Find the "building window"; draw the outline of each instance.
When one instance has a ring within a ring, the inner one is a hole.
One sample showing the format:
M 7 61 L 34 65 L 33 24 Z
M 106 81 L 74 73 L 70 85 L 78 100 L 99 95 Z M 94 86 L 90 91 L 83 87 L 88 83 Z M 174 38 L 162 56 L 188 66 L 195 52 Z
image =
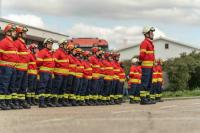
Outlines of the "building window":
M 169 44 L 167 42 L 165 45 L 165 49 L 169 49 Z

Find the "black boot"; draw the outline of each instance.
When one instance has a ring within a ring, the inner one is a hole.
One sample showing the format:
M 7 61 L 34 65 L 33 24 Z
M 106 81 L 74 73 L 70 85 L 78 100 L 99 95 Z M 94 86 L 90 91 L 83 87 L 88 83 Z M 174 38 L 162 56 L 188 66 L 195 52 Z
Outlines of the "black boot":
M 15 105 L 11 99 L 7 100 L 6 101 L 7 105 L 11 107 L 10 108 L 15 110 L 18 109 L 19 109 L 19 107 Z
M 71 100 L 72 107 L 73 106 L 78 106 L 78 104 L 76 100 L 75 99 Z
M 63 106 L 68 107 L 72 106 L 69 100 L 70 99 L 64 98 L 63 99 L 63 103 L 62 101 Z
M 115 105 L 114 99 L 112 97 L 110 100 L 110 105 Z
M 30 109 L 32 107 L 25 101 L 27 100 L 20 100 L 20 103 L 19 104 L 25 109 Z
M 132 99 L 130 99 L 129 103 L 132 104 L 136 104 L 136 102 Z
M 8 106 L 5 101 L 6 100 L 0 100 L 0 106 L 1 110 L 10 110 L 11 109 L 10 106 Z
M 46 99 L 45 97 L 45 102 L 48 107 L 55 107 L 57 106 L 52 103 L 52 100 L 53 102 L 52 98 L 48 97 Z
M 33 97 L 31 97 L 31 102 L 33 106 L 36 105 L 37 105 L 36 99 Z
M 47 105 L 45 103 L 45 98 L 43 97 L 39 97 L 39 108 L 47 108 Z
M 52 104 L 56 107 L 62 107 L 62 104 L 59 103 L 61 103 L 61 99 L 58 99 L 55 97 L 50 99 L 52 99 Z M 58 103 L 58 101 L 59 101 L 59 102 Z
M 31 97 L 27 97 L 26 99 L 27 103 L 31 106 L 33 105 L 31 99 Z
M 147 105 L 151 104 L 147 98 L 145 97 L 141 97 L 141 99 L 140 104 L 143 105 Z

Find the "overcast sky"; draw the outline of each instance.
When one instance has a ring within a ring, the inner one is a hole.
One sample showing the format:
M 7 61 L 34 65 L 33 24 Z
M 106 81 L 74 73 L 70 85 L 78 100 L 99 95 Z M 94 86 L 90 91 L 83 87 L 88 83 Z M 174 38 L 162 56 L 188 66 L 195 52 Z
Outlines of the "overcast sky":
M 147 25 L 156 27 L 156 37 L 162 36 L 190 44 L 195 46 L 200 47 L 200 0 L 169 0 L 165 1 L 161 0 L 39 0 L 1 0 L 2 2 L 1 13 L 2 17 L 34 26 L 59 32 L 66 34 L 72 37 L 97 37 L 105 39 L 109 42 L 111 48 L 118 49 L 126 46 L 124 45 L 125 41 L 127 45 L 134 45 L 143 39 L 141 32 L 143 26 Z

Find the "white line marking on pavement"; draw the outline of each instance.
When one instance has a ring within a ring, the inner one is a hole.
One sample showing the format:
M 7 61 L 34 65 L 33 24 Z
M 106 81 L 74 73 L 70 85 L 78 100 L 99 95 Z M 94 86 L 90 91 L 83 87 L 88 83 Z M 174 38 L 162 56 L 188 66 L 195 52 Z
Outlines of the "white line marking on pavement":
M 166 109 L 176 107 L 178 105 L 172 105 L 170 106 L 165 106 L 159 108 L 161 109 Z
M 193 105 L 200 105 L 200 103 L 193 103 Z

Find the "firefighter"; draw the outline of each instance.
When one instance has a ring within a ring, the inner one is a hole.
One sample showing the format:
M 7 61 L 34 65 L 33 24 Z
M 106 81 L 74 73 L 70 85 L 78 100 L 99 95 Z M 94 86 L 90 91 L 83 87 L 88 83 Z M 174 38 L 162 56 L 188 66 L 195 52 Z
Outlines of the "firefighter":
M 73 93 L 75 97 L 74 102 L 72 105 L 75 106 L 77 106 L 81 105 L 81 106 L 85 105 L 84 101 L 84 97 L 79 96 L 81 95 L 82 82 L 83 74 L 84 67 L 81 62 L 81 59 L 82 49 L 78 48 L 75 48 L 73 51 L 73 56 L 75 57 L 74 60 L 75 58 L 76 70 L 75 77 L 73 81 Z
M 18 54 L 17 53 L 17 49 L 14 44 L 14 40 L 16 37 L 16 26 L 12 24 L 8 24 L 4 29 L 3 32 L 5 36 L 5 38 L 4 39 L 0 41 L 0 108 L 3 110 L 8 110 L 12 108 L 13 109 L 18 109 L 17 104 L 16 106 L 17 100 L 17 92 L 14 85 L 16 77 L 16 70 L 15 68 L 16 64 L 19 60 Z
M 89 57 L 91 56 L 91 52 L 89 51 L 84 51 L 82 54 L 84 60 L 82 60 L 82 63 L 84 67 L 83 74 L 82 91 L 81 96 L 83 96 L 86 104 L 87 105 L 91 106 L 92 104 L 89 100 L 89 96 L 91 93 L 91 87 L 92 71 L 92 67 L 89 61 Z
M 129 76 L 129 80 L 128 82 L 130 86 L 129 90 L 129 94 L 130 104 L 132 104 L 139 103 L 140 101 L 139 96 L 140 98 L 140 92 L 141 76 L 141 65 L 140 67 L 138 58 L 133 58 L 132 60 L 132 64 L 130 70 Z
M 30 109 L 31 107 L 27 102 L 25 99 L 26 93 L 28 86 L 28 79 L 27 74 L 29 59 L 29 52 L 26 46 L 26 35 L 28 31 L 27 27 L 23 26 L 17 26 L 16 30 L 17 34 L 17 40 L 15 40 L 14 44 L 16 47 L 18 52 L 19 60 L 19 61 L 16 66 L 16 77 L 15 86 L 18 92 L 18 97 L 19 105 L 25 109 Z
M 67 48 L 66 50 L 68 54 L 69 64 L 68 70 L 69 68 L 68 80 L 65 94 L 64 95 L 65 98 L 67 99 L 68 96 L 68 100 L 69 102 L 68 103 L 74 106 L 78 105 L 76 103 L 76 98 L 74 92 L 73 83 L 75 79 L 76 73 L 76 69 L 77 63 L 76 65 L 76 60 L 73 54 L 74 49 L 76 48 L 75 45 L 68 42 L 67 44 Z
M 53 57 L 52 46 L 54 42 L 52 38 L 49 38 L 45 39 L 43 44 L 44 48 L 38 52 L 37 57 L 37 66 L 39 69 L 39 80 L 37 85 L 37 89 L 39 97 L 39 107 L 42 108 L 46 108 L 47 106 L 51 107 L 55 107 L 54 103 L 53 105 L 52 102 L 51 94 L 52 92 L 52 80 L 54 67 L 55 65 Z
M 154 52 L 154 46 L 152 40 L 153 42 L 154 35 L 154 31 L 155 31 L 154 27 L 144 27 L 143 32 L 143 33 L 145 37 L 144 41 L 140 44 L 140 53 L 139 58 L 142 64 L 141 63 L 142 69 L 142 83 L 141 100 L 141 104 L 151 104 L 151 101 L 149 99 L 149 92 L 151 87 L 152 73 L 153 64 L 155 59 Z
M 36 54 L 38 51 L 38 45 L 37 45 L 33 43 L 33 45 L 32 43 L 29 47 L 30 52 L 29 55 L 28 72 L 27 70 L 28 78 L 28 88 L 26 97 L 27 99 L 28 104 L 33 105 L 37 105 L 36 94 L 36 90 L 37 76 L 38 72 L 37 71 L 36 58 Z
M 157 63 L 155 59 L 154 65 L 152 69 L 152 83 L 150 91 L 150 99 L 153 104 L 157 103 L 156 102 L 155 99 L 156 91 L 158 87 L 158 76 L 157 71 L 158 73 L 157 68 Z
M 56 50 L 53 56 L 54 56 L 55 62 L 54 75 L 55 77 L 53 81 L 53 93 L 52 97 L 53 103 L 56 107 L 66 106 L 70 106 L 68 99 L 68 95 L 66 93 L 65 95 L 68 80 L 69 68 L 68 70 L 69 64 L 68 54 L 66 52 L 67 40 L 64 39 L 59 42 L 59 49 Z
M 163 87 L 162 89 L 163 80 L 163 76 L 162 65 L 163 61 L 160 59 L 158 59 L 157 62 L 157 79 L 158 77 L 157 84 L 156 97 L 156 101 L 159 102 L 163 102 L 162 97 L 162 93 Z
M 120 55 L 120 53 L 116 52 L 114 53 L 113 54 L 113 58 L 115 65 L 116 63 L 117 68 L 115 70 L 114 68 L 115 76 L 116 74 L 118 80 L 117 83 L 116 87 L 117 91 L 116 94 L 117 92 L 117 103 L 119 104 L 123 102 L 123 88 L 126 77 L 124 69 L 123 70 L 122 66 L 119 61 Z
M 91 85 L 92 93 L 90 97 L 90 102 L 94 104 L 95 105 L 99 105 L 98 98 L 98 94 L 100 93 L 99 88 L 99 82 L 101 70 L 100 65 L 100 61 L 99 59 L 101 55 L 100 51 L 99 53 L 100 49 L 98 47 L 94 47 L 90 50 L 92 51 L 92 55 L 89 59 L 89 60 L 92 65 L 93 72 L 92 77 L 92 83 Z
M 113 83 L 114 71 L 113 71 L 114 69 L 113 64 L 111 62 L 113 61 L 111 52 L 105 52 L 104 56 L 104 60 L 102 62 L 104 66 L 104 88 L 102 92 L 103 99 L 103 103 L 106 105 L 111 104 L 109 105 L 113 105 L 115 104 L 114 100 L 113 89 Z

